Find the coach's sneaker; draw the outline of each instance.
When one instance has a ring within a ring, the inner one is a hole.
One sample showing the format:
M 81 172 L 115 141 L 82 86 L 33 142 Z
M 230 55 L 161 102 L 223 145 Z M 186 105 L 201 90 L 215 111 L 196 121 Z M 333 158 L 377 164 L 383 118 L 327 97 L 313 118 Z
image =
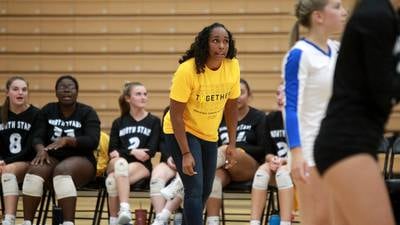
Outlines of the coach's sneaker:
M 32 222 L 29 220 L 24 220 L 22 224 L 20 225 L 32 225 Z
M 175 198 L 179 191 L 183 191 L 183 185 L 181 179 L 177 176 L 169 185 L 160 190 L 161 195 L 167 200 L 171 200 Z
M 117 224 L 122 225 L 129 224 L 132 219 L 131 212 L 129 208 L 121 207 L 119 213 L 118 212 L 118 217 Z

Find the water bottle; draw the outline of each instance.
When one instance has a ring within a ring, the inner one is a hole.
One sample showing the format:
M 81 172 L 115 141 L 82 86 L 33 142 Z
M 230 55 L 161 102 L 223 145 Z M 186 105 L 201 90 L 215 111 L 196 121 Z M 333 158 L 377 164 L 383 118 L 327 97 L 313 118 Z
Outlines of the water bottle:
M 52 225 L 62 225 L 63 223 L 63 215 L 62 208 L 58 206 L 54 205 L 53 204 L 52 217 Z
M 269 221 L 269 225 L 280 225 L 280 216 L 278 214 L 274 214 L 270 216 Z
M 177 210 L 174 216 L 174 223 L 172 224 L 177 225 L 182 225 L 183 215 L 181 210 Z

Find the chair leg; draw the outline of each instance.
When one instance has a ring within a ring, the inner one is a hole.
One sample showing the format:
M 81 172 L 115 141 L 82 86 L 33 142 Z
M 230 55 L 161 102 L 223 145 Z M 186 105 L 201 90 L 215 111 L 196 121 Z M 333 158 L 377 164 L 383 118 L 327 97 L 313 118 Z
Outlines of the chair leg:
M 225 219 L 225 215 L 224 200 L 224 195 L 222 192 L 221 201 L 221 214 L 222 224 L 224 225 L 226 224 Z
M 95 225 L 100 225 L 102 217 L 104 205 L 106 200 L 108 196 L 107 194 L 107 190 L 104 188 L 102 188 L 103 192 L 102 190 L 101 197 L 100 206 L 97 219 Z M 109 218 L 109 212 L 108 205 L 107 203 L 107 207 L 108 217 L 106 218 Z
M 271 188 L 266 192 L 268 193 L 268 197 L 266 209 L 265 216 L 265 223 L 263 224 L 268 224 L 268 220 L 270 215 L 271 209 L 274 203 L 273 202 L 273 191 Z
M 104 203 L 103 196 L 103 191 L 106 191 L 105 188 L 101 187 L 99 187 L 98 192 L 94 214 L 93 218 L 92 225 L 98 225 L 97 221 L 99 221 L 101 220 L 102 212 L 102 207 L 101 203 L 105 204 Z
M 152 204 L 150 204 L 149 215 L 148 219 L 147 224 L 151 224 L 152 218 L 155 217 L 154 209 Z
M 42 197 L 40 202 L 39 209 L 37 217 L 36 225 L 40 225 L 43 213 L 43 209 L 45 205 L 45 203 L 47 199 L 48 191 L 49 191 L 46 187 L 43 191 Z
M 5 214 L 5 205 L 4 201 L 5 203 L 3 192 L 1 185 L 0 186 L 0 193 L 1 197 L 0 195 L 1 207 L 1 211 L 3 217 Z
M 42 225 L 46 225 L 46 222 L 48 215 L 50 205 L 50 201 L 52 201 L 53 205 L 55 205 L 55 199 L 54 194 L 52 190 L 48 190 L 48 193 L 45 205 L 45 209 L 43 215 L 42 221 Z

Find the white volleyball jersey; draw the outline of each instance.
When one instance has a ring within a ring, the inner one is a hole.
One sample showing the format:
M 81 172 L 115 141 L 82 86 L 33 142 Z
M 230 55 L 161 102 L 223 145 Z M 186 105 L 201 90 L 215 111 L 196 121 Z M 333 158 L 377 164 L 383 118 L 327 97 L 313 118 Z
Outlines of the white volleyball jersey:
M 326 52 L 313 43 L 306 39 L 301 39 L 296 43 L 286 55 L 283 62 L 283 73 L 285 96 L 286 100 L 284 110 L 285 126 L 288 142 L 290 149 L 297 147 L 301 147 L 305 158 L 311 167 L 315 165 L 313 157 L 313 147 L 316 136 L 318 133 L 321 121 L 325 114 L 328 102 L 332 92 L 333 79 L 333 75 L 339 47 L 339 42 L 328 40 L 327 44 L 330 49 Z

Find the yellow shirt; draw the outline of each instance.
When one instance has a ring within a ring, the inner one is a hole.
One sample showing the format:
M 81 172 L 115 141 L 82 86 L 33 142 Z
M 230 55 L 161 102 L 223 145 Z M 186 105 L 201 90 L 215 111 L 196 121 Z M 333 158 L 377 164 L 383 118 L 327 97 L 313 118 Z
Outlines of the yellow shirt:
M 218 141 L 218 132 L 217 130 L 222 118 L 225 105 L 228 99 L 234 99 L 240 97 L 240 71 L 238 59 L 224 59 L 219 69 L 215 71 L 205 67 L 205 72 L 200 74 L 196 74 L 195 62 L 193 58 L 186 61 L 179 66 L 173 77 L 170 92 L 170 98 L 179 102 L 186 103 L 186 107 L 183 114 L 183 118 L 185 125 L 186 132 L 190 133 L 201 139 L 208 141 Z M 164 118 L 163 131 L 167 134 L 173 134 L 173 131 L 169 111 Z
M 102 131 L 101 131 L 100 135 L 100 139 L 98 147 L 94 152 L 96 160 L 97 160 L 97 168 L 96 175 L 98 176 L 102 175 L 105 171 L 107 167 L 109 159 L 108 151 L 109 139 L 109 135 Z

